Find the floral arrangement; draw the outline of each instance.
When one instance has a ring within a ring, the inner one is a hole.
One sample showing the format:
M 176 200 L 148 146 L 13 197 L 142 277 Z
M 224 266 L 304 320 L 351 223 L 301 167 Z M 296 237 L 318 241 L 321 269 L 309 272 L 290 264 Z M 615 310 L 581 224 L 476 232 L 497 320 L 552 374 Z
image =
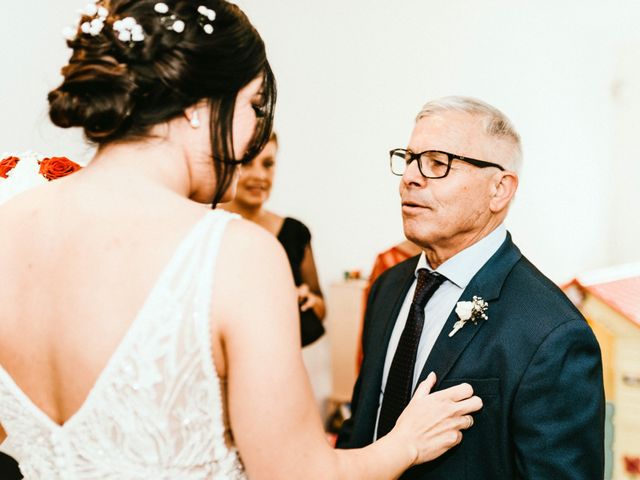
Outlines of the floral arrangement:
M 68 175 L 82 169 L 81 165 L 77 164 L 66 157 L 43 157 L 31 152 L 26 152 L 18 155 L 8 154 L 0 156 L 0 204 L 12 197 L 31 188 Z

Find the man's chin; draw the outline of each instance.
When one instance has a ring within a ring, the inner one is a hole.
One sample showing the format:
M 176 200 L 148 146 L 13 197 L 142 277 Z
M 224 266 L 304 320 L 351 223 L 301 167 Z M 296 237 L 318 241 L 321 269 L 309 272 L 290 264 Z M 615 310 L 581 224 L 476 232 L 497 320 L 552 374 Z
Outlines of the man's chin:
M 442 227 L 438 227 L 432 222 L 413 217 L 403 218 L 403 229 L 405 237 L 410 241 L 423 248 L 439 241 L 442 237 L 444 230 Z
M 425 236 L 420 234 L 420 232 L 416 232 L 413 228 L 407 228 L 407 226 L 405 223 L 404 230 L 404 234 L 406 239 L 417 245 L 421 247 L 426 243 L 425 240 Z

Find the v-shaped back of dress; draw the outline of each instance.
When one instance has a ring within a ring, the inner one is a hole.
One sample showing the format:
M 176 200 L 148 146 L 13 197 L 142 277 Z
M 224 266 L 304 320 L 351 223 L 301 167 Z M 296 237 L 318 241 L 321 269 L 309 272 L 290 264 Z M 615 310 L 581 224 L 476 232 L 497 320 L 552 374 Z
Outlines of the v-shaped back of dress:
M 225 226 L 234 215 L 218 210 L 208 213 L 183 240 L 167 265 L 122 341 L 99 376 L 83 405 L 63 426 L 58 425 L 34 405 L 0 366 L 0 421 L 8 435 L 0 449 L 17 459 L 25 479 L 103 480 L 112 479 L 244 479 L 244 473 L 227 427 L 224 385 L 217 376 L 211 353 L 210 310 L 214 268 Z

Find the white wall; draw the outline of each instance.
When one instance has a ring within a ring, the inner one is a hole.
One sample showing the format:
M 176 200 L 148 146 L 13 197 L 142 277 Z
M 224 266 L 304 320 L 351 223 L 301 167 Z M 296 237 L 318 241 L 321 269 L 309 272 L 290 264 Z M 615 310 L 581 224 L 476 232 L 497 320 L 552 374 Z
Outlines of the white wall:
M 612 86 L 619 59 L 618 47 L 638 40 L 635 23 L 640 16 L 640 3 L 633 0 L 571 0 L 555 1 L 469 0 L 465 1 L 401 0 L 394 2 L 327 0 L 319 3 L 306 0 L 238 0 L 264 36 L 279 83 L 277 122 L 281 143 L 279 171 L 271 209 L 303 219 L 313 230 L 315 252 L 323 284 L 339 278 L 344 269 L 368 270 L 376 253 L 402 238 L 396 179 L 387 171 L 387 150 L 407 143 L 417 109 L 430 98 L 450 94 L 474 95 L 498 106 L 513 119 L 524 140 L 525 168 L 520 190 L 508 223 L 516 241 L 536 265 L 558 282 L 589 269 L 640 256 L 634 245 L 613 243 L 612 218 L 617 213 L 612 194 L 633 183 L 633 179 L 619 183 L 611 168 L 615 125 Z M 47 123 L 45 94 L 60 81 L 59 69 L 69 56 L 60 32 L 86 0 L 59 0 L 55 2 L 25 0 L 5 4 L 5 18 L 11 20 L 0 32 L 0 60 L 5 68 L 0 80 L 0 151 L 32 149 L 86 159 L 91 155 L 77 133 L 56 129 Z
M 3 2 L 4 20 L 0 35 L 0 64 L 2 68 L 0 79 L 0 152 L 32 150 L 51 155 L 58 154 L 83 161 L 91 159 L 91 150 L 83 143 L 80 131 L 59 129 L 49 122 L 46 98 L 48 91 L 58 86 L 62 79 L 60 69 L 69 60 L 70 52 L 61 33 L 63 28 L 72 24 L 76 14 L 76 10 L 85 6 L 87 2 L 79 0 L 59 0 L 55 2 L 45 2 L 38 0 L 22 0 L 18 2 Z
M 343 270 L 353 268 L 369 269 L 374 253 L 402 238 L 396 180 L 387 172 L 387 149 L 407 143 L 414 117 L 422 103 L 433 97 L 451 94 L 475 95 L 503 109 L 514 121 L 524 140 L 525 168 L 518 196 L 508 223 L 517 243 L 540 268 L 558 281 L 617 259 L 611 248 L 609 217 L 615 209 L 610 199 L 618 180 L 611 175 L 612 141 L 612 65 L 618 45 L 639 34 L 633 33 L 640 10 L 638 2 L 563 1 L 521 2 L 498 0 L 444 2 L 426 1 L 373 2 L 336 0 L 319 2 L 245 0 L 241 2 L 265 36 L 280 86 L 278 121 L 282 146 L 278 184 L 271 205 L 276 210 L 299 215 L 314 228 L 316 253 L 325 282 L 337 278 Z M 637 249 L 624 257 L 640 256 Z
M 614 139 L 613 162 L 616 187 L 612 193 L 613 204 L 617 207 L 612 210 L 611 221 L 612 234 L 609 246 L 614 262 L 621 263 L 640 259 L 639 251 L 640 225 L 640 40 L 626 45 L 618 51 L 615 61 L 613 88 L 613 131 Z

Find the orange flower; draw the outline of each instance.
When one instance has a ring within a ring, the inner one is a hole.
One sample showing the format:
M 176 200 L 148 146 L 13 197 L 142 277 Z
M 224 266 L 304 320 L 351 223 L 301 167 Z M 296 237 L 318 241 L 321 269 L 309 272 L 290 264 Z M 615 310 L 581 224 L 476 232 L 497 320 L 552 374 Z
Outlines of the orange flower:
M 14 156 L 11 156 L 0 160 L 0 177 L 4 178 L 8 178 L 7 173 L 13 169 L 16 166 L 20 159 Z
M 83 167 L 65 157 L 49 157 L 51 158 L 46 158 L 40 161 L 40 168 L 39 173 L 45 177 L 49 181 L 66 176 L 79 170 Z

